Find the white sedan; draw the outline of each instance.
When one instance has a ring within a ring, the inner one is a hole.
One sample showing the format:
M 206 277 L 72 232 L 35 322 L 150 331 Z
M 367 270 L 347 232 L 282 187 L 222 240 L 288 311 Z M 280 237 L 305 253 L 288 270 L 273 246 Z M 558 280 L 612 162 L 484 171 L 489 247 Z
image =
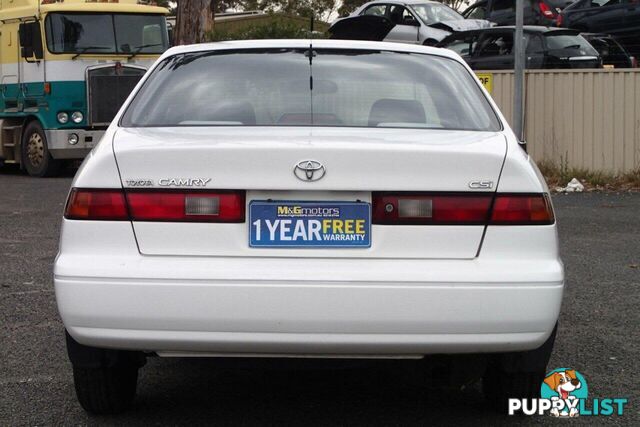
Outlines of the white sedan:
M 495 105 L 463 60 L 451 51 L 420 46 L 332 40 L 281 40 L 219 43 L 177 47 L 166 52 L 139 83 L 73 181 L 63 220 L 59 253 L 55 263 L 55 287 L 80 403 L 93 414 L 124 411 L 134 400 L 138 370 L 148 356 L 265 356 L 418 358 L 431 354 L 484 353 L 484 389 L 498 406 L 508 397 L 528 397 L 538 393 L 552 346 L 563 293 L 563 266 L 559 256 L 555 219 L 546 184 Z

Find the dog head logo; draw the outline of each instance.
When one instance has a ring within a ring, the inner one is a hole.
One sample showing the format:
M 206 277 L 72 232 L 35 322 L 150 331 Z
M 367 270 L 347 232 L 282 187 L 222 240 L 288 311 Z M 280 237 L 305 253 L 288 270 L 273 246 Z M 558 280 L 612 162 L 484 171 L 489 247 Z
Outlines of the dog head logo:
M 579 400 L 587 398 L 587 386 L 583 376 L 577 370 L 561 368 L 553 371 L 546 376 L 541 387 L 541 397 L 549 399 L 552 401 L 551 415 L 558 417 L 575 417 L 579 415 Z
M 560 398 L 565 399 L 569 397 L 570 393 L 581 387 L 581 381 L 577 378 L 575 370 L 567 370 L 565 371 L 553 372 L 545 378 L 544 382 L 553 390 L 557 393 Z

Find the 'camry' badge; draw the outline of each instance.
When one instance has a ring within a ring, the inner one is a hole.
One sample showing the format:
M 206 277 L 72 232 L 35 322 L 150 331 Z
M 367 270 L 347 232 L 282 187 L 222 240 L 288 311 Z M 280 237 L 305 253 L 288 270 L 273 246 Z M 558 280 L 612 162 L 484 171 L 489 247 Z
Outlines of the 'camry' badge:
M 211 180 L 211 178 L 174 178 L 168 179 L 160 179 L 158 182 L 159 186 L 168 187 L 206 187 Z

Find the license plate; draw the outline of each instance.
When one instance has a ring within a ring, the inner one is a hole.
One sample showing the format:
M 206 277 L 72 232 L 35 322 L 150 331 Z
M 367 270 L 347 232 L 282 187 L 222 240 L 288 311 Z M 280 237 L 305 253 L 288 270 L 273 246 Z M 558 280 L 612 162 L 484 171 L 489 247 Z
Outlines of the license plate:
M 250 232 L 249 237 L 250 247 L 342 247 L 367 248 L 371 246 L 371 207 L 369 203 L 359 202 L 300 202 L 284 201 L 280 202 L 264 201 L 252 201 L 249 205 Z

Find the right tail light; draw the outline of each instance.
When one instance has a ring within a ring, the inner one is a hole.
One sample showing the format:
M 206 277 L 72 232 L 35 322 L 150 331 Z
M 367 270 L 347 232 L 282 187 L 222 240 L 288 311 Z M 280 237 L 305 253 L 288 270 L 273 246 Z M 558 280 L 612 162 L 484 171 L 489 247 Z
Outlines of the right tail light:
M 384 225 L 544 225 L 553 224 L 555 220 L 551 204 L 548 195 L 537 193 L 486 193 L 482 194 L 470 193 L 401 193 L 375 192 L 373 196 L 373 223 Z
M 496 194 L 491 215 L 490 224 L 495 225 L 544 225 L 553 224 L 555 220 L 551 203 L 547 194 Z

